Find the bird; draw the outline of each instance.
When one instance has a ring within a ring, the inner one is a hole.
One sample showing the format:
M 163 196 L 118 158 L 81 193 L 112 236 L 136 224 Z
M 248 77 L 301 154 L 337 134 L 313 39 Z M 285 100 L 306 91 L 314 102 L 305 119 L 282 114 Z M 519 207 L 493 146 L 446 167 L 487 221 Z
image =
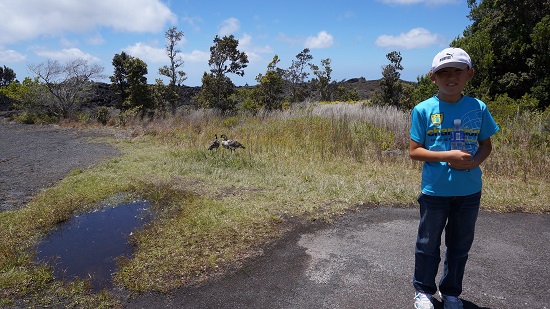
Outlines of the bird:
M 215 139 L 213 140 L 208 148 L 209 151 L 214 150 L 212 149 L 217 149 L 220 145 L 220 141 L 218 140 L 217 133 L 215 136 Z
M 232 153 L 235 149 L 239 148 L 241 148 L 245 149 L 245 147 L 239 142 L 235 140 L 228 140 L 226 135 L 224 134 L 221 135 L 222 141 L 221 143 L 224 148 L 229 149 Z

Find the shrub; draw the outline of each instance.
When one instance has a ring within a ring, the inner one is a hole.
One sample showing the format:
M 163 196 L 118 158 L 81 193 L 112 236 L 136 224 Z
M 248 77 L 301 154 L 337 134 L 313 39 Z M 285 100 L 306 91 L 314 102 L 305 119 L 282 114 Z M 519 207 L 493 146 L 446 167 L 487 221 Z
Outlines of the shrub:
M 522 113 L 528 111 L 535 111 L 538 104 L 538 99 L 532 98 L 526 93 L 521 99 L 517 100 L 511 98 L 506 94 L 502 94 L 497 96 L 493 99 L 487 98 L 481 98 L 487 105 L 497 123 L 503 123 L 507 121 L 511 118 L 516 118 Z
M 105 106 L 102 106 L 98 108 L 98 109 L 95 116 L 96 120 L 103 125 L 106 125 L 109 119 L 109 108 Z

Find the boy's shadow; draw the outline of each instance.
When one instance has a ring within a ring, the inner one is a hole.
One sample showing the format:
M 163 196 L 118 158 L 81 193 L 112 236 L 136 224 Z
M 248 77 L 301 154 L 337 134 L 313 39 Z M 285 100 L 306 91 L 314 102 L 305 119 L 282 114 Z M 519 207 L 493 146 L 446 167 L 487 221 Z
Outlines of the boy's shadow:
M 484 307 L 480 307 L 471 302 L 470 302 L 466 300 L 462 300 L 464 309 L 490 309 L 492 308 Z M 434 308 L 435 309 L 444 309 L 443 304 L 440 300 L 434 298 L 433 302 Z

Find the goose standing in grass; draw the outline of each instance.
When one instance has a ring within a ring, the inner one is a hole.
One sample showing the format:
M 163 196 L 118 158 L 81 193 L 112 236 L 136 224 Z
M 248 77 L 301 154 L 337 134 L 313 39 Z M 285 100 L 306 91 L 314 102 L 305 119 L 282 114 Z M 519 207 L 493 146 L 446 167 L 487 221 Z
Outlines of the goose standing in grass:
M 217 133 L 215 136 L 215 139 L 213 140 L 208 148 L 209 151 L 214 150 L 212 149 L 217 149 L 220 145 L 220 141 L 218 140 Z
M 245 148 L 241 143 L 235 140 L 228 140 L 226 135 L 224 134 L 221 135 L 222 141 L 221 143 L 224 148 L 228 149 L 232 152 L 237 148 Z

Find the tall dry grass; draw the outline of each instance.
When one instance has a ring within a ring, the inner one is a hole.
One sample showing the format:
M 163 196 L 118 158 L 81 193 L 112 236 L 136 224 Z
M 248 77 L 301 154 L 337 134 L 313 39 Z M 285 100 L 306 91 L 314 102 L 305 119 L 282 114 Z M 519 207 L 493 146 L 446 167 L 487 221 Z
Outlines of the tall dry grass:
M 142 127 L 144 133 L 167 139 L 175 138 L 180 145 L 199 149 L 208 143 L 214 135 L 223 133 L 248 145 L 246 156 L 265 159 L 268 166 L 291 166 L 296 169 L 308 169 L 313 164 L 323 164 L 340 161 L 366 164 L 370 166 L 378 164 L 392 164 L 393 169 L 419 171 L 422 163 L 409 160 L 408 153 L 410 113 L 396 108 L 343 103 L 333 104 L 304 103 L 287 110 L 270 112 L 261 112 L 255 116 L 245 115 L 227 117 L 205 110 L 190 112 L 168 120 L 155 120 Z M 526 112 L 502 119 L 499 124 L 501 130 L 492 137 L 493 153 L 482 165 L 486 187 L 486 208 L 501 211 L 525 211 L 542 212 L 549 211 L 548 201 L 535 205 L 540 201 L 550 176 L 549 134 L 550 130 L 549 113 Z M 395 178 L 395 186 L 402 186 L 403 179 Z M 508 189 L 501 186 L 506 182 Z
M 525 112 L 512 117 L 506 118 L 504 122 L 500 124 L 501 131 L 493 137 L 494 152 L 484 165 L 486 172 L 506 178 L 515 178 L 520 177 L 526 181 L 533 178 L 538 178 L 545 181 L 549 181 L 550 151 L 550 120 L 548 114 L 533 112 Z
M 255 116 L 245 116 L 224 117 L 213 110 L 198 110 L 173 118 L 152 121 L 141 126 L 142 133 L 153 134 L 161 138 L 176 138 L 190 147 L 200 147 L 212 139 L 214 134 L 226 134 L 246 141 L 253 146 L 252 151 L 256 153 L 269 153 L 273 158 L 290 153 L 302 154 L 310 158 L 352 158 L 359 161 L 376 159 L 383 160 L 385 153 L 407 152 L 409 140 L 410 113 L 390 106 L 366 106 L 362 104 L 327 104 L 305 103 L 291 109 L 281 111 L 261 112 Z M 483 166 L 484 172 L 496 176 L 548 179 L 550 122 L 548 113 L 524 112 L 499 123 L 501 130 L 492 139 L 494 149 L 492 154 Z M 406 162 L 404 168 L 410 165 Z

